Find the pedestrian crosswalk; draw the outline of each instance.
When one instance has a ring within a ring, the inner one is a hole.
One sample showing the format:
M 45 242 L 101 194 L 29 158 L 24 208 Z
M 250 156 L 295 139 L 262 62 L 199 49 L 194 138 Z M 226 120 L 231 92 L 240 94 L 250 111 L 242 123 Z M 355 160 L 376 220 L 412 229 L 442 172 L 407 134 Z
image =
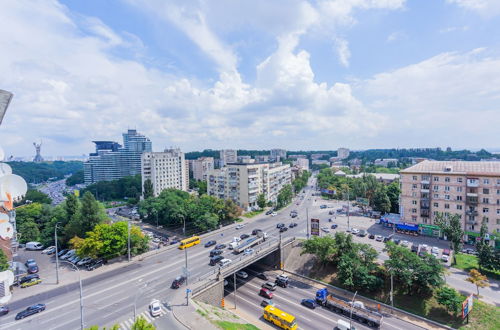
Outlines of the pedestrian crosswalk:
M 153 317 L 149 311 L 149 309 L 144 311 L 136 316 L 136 318 L 143 317 L 147 321 L 151 323 L 153 323 L 155 318 L 161 317 L 168 313 L 168 312 L 162 305 L 161 307 L 160 316 Z M 132 317 L 124 321 L 119 324 L 119 329 L 122 330 L 127 330 L 131 329 L 133 324 L 134 324 L 134 318 Z

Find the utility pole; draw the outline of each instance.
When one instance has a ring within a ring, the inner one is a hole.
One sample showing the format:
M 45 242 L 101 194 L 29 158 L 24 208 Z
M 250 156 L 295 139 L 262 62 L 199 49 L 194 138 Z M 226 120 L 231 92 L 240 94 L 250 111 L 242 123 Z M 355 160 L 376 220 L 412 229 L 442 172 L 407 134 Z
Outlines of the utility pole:
M 132 261 L 131 260 L 130 242 L 130 220 L 126 223 L 128 223 L 128 262 Z
M 350 215 L 349 217 L 350 211 L 350 205 L 349 192 L 349 188 L 347 188 L 347 216 L 348 228 L 350 231 Z
M 350 325 L 349 329 L 352 329 L 352 311 L 354 306 L 355 298 L 357 294 L 357 290 L 354 295 L 351 303 L 350 314 Z
M 306 210 L 306 219 L 307 239 L 309 239 L 310 235 L 309 229 L 310 231 L 309 224 L 308 209 L 307 207 Z
M 279 243 L 280 259 L 280 270 L 284 269 L 283 268 L 282 251 L 282 234 L 281 229 L 280 227 L 279 234 Z
M 186 275 L 185 273 L 186 277 L 186 287 L 188 284 L 188 261 L 187 252 L 187 248 L 184 248 L 185 254 L 185 265 Z
M 59 254 L 58 247 L 57 228 L 59 223 L 57 223 L 56 222 L 54 231 L 55 241 L 55 249 L 56 267 L 56 283 L 58 286 L 59 282 L 59 261 L 58 252 Z
M 236 297 L 237 286 L 236 277 L 236 273 L 233 274 L 234 278 L 233 277 L 234 281 L 234 307 L 236 310 L 236 303 L 237 295 Z
M 392 309 L 391 308 L 391 313 L 395 312 L 394 311 L 393 294 L 393 272 L 391 268 L 391 286 L 390 297 Z

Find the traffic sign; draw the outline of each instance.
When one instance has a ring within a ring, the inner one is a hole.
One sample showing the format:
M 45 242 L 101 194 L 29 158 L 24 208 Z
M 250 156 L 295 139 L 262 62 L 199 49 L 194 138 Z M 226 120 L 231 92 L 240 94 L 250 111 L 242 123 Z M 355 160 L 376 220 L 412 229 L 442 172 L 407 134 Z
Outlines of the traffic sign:
M 191 289 L 187 288 L 186 291 L 186 293 L 190 293 L 193 291 Z

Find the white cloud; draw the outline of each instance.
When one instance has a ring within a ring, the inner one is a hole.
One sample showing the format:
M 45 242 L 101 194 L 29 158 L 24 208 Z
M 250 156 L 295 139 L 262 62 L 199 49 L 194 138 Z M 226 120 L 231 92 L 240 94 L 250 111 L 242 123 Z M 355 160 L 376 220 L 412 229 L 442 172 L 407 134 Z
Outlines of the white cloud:
M 408 37 L 406 33 L 402 31 L 397 31 L 392 33 L 387 37 L 386 42 L 390 43 L 393 42 L 406 39 Z
M 465 26 L 453 26 L 444 28 L 439 30 L 439 33 L 445 34 L 443 33 L 449 33 L 453 32 L 460 31 L 464 32 L 469 30 L 471 28 L 467 25 L 463 25 Z
M 500 14 L 500 1 L 496 0 L 447 0 L 448 4 L 449 3 L 455 4 L 465 9 L 477 12 L 481 15 L 487 17 L 492 17 Z
M 348 41 L 344 39 L 340 38 L 336 38 L 335 42 L 336 44 L 336 51 L 338 55 L 340 63 L 345 67 L 349 67 L 349 61 L 351 54 L 348 45 Z

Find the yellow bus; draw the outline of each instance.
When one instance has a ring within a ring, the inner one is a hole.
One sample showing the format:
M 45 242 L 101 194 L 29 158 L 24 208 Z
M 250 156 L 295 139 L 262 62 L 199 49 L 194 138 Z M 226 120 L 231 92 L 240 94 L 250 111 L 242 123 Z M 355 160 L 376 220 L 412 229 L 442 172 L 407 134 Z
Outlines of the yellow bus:
M 264 312 L 263 316 L 266 320 L 283 329 L 294 330 L 298 327 L 295 320 L 295 317 L 274 307 L 270 305 L 268 305 L 264 308 Z
M 179 249 L 183 249 L 199 244 L 201 241 L 199 236 L 194 236 L 180 241 Z

